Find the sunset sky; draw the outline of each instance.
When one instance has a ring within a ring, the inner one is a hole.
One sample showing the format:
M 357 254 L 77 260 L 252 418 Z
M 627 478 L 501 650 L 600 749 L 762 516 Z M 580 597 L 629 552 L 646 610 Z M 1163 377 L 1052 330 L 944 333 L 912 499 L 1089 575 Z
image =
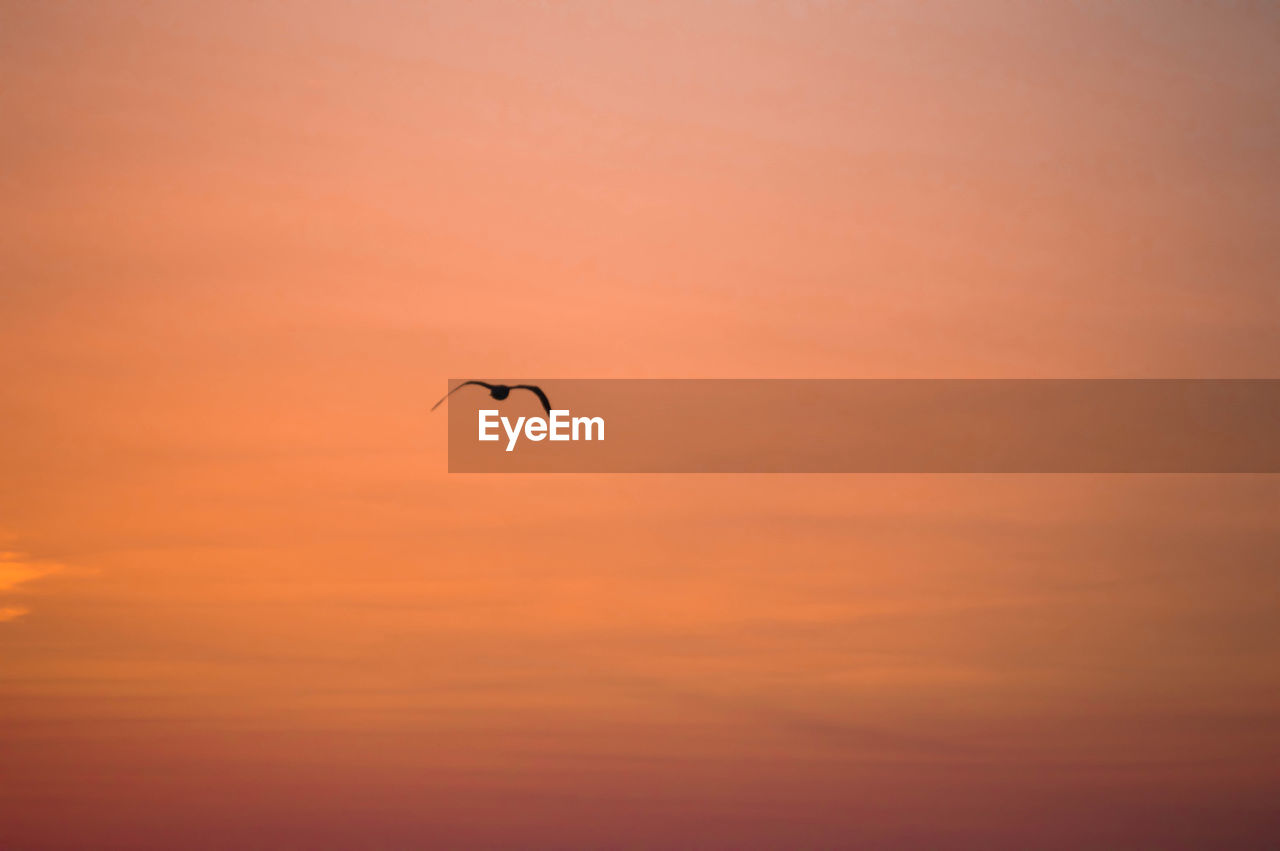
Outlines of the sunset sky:
M 1224 848 L 1280 845 L 1280 481 L 1274 476 L 471 476 L 446 473 L 446 415 L 427 412 L 451 378 L 1280 377 L 1280 10 L 1264 3 L 1116 2 L 988 3 L 0 3 L 0 848 Z

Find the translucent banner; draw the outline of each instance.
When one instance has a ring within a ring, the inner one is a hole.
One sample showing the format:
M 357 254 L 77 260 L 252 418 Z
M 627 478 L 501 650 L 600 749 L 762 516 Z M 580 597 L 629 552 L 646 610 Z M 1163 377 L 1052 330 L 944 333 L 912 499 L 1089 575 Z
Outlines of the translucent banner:
M 449 471 L 459 473 L 1280 473 L 1280 380 L 1075 380 L 545 379 L 449 383 Z

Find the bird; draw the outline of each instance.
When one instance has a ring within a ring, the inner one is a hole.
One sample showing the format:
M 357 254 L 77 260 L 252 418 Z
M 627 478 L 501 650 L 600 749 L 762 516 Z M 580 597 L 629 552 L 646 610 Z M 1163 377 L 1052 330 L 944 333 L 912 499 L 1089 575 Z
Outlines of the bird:
M 493 399 L 499 401 L 505 400 L 510 394 L 512 390 L 519 389 L 527 390 L 536 395 L 545 411 L 550 415 L 551 405 L 546 395 L 541 388 L 535 385 L 521 384 L 514 385 L 494 384 L 476 380 L 469 380 L 461 383 L 444 395 L 431 409 L 433 411 L 453 393 L 467 385 L 475 385 L 485 387 Z

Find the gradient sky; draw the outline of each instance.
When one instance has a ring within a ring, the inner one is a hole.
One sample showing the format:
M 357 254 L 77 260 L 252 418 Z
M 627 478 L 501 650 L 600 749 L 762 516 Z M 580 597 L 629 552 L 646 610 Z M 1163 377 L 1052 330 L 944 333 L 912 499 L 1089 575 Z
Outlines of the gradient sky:
M 1265 3 L 574 3 L 0 4 L 0 785 L 0 846 L 16 848 L 437 847 L 1260 847 L 1280 842 L 1280 581 L 1280 483 L 1273 477 L 1150 476 L 446 476 L 445 416 L 427 414 L 449 377 L 1280 377 L 1280 13 Z

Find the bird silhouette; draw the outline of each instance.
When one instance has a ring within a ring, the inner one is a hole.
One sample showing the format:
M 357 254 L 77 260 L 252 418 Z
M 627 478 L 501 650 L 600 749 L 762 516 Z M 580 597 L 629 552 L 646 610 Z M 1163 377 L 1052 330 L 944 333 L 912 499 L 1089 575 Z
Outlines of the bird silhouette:
M 545 411 L 550 414 L 551 406 L 547 397 L 540 387 L 533 385 L 521 384 L 515 385 L 493 384 L 476 380 L 469 380 L 461 383 L 444 395 L 431 409 L 433 411 L 453 393 L 465 386 L 470 385 L 482 386 L 488 390 L 490 395 L 494 400 L 501 401 L 506 399 L 510 394 L 512 390 L 519 389 L 527 390 L 536 395 Z

